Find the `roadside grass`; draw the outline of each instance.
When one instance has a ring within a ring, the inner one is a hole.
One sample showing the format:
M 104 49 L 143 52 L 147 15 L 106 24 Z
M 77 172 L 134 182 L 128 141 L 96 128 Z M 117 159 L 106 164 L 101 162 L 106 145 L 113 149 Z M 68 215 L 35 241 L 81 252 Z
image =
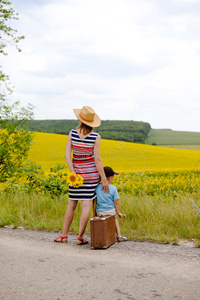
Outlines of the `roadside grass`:
M 123 213 L 127 216 L 126 220 L 119 220 L 123 234 L 128 236 L 132 239 L 141 240 L 150 240 L 158 242 L 168 242 L 177 241 L 180 239 L 196 240 L 197 244 L 200 240 L 200 195 L 193 196 L 189 195 L 181 196 L 178 195 L 175 199 L 168 199 L 163 196 L 149 196 L 137 197 L 129 196 L 124 194 L 121 198 L 120 204 L 123 209 Z
M 162 195 L 150 196 L 133 196 L 129 194 L 120 193 L 120 208 L 122 213 L 126 214 L 126 219 L 119 219 L 120 226 L 122 234 L 133 240 L 145 240 L 157 242 L 171 242 L 178 243 L 179 239 L 195 240 L 197 245 L 200 245 L 200 194 L 192 195 L 188 194 L 179 196 L 172 200 L 168 201 L 168 199 Z M 54 231 L 58 231 L 62 230 L 64 216 L 68 200 L 68 195 L 53 198 L 48 195 L 41 195 L 34 193 L 29 194 L 22 192 L 10 193 L 0 192 L 0 204 L 1 208 L 0 215 L 0 226 L 11 225 L 15 228 L 21 226 L 28 229 Z M 71 233 L 77 234 L 78 232 L 81 209 L 81 203 L 79 201 L 71 227 Z M 86 233 L 90 233 L 90 225 L 88 221 Z M 92 209 L 91 216 L 92 218 Z

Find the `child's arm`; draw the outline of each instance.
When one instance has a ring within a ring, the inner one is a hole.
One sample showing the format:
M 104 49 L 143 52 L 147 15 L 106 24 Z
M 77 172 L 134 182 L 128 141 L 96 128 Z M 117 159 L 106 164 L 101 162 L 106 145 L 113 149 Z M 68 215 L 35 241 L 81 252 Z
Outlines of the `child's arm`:
M 114 201 L 115 207 L 117 214 L 120 218 L 124 218 L 127 216 L 125 215 L 120 213 L 119 204 L 119 199 L 115 200 Z
M 93 200 L 93 217 L 97 216 L 96 215 L 96 210 L 97 200 Z

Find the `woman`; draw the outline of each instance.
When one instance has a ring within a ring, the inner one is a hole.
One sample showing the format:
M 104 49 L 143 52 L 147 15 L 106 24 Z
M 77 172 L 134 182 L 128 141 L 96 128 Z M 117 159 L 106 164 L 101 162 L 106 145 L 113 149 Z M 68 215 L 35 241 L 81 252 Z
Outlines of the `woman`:
M 84 183 L 76 189 L 69 184 L 69 200 L 67 209 L 65 214 L 63 230 L 62 236 L 61 236 L 53 240 L 56 242 L 68 243 L 68 232 L 74 216 L 74 212 L 77 206 L 78 200 L 82 200 L 82 211 L 80 219 L 79 233 L 76 244 L 80 245 L 88 243 L 88 241 L 82 238 L 89 218 L 92 200 L 95 198 L 95 189 L 101 178 L 104 191 L 109 192 L 109 185 L 104 172 L 102 161 L 100 155 L 100 143 L 101 139 L 99 134 L 93 131 L 93 128 L 100 126 L 101 120 L 92 108 L 88 106 L 85 106 L 81 109 L 74 109 L 74 112 L 80 123 L 79 127 L 70 131 L 66 147 L 65 158 L 70 171 L 81 175 L 84 179 Z M 73 150 L 73 157 L 71 160 L 71 153 Z

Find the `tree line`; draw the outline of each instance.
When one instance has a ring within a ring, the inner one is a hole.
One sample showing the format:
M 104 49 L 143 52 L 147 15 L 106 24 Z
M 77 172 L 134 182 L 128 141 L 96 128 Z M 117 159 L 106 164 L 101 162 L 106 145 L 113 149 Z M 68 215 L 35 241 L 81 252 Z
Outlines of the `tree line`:
M 146 139 L 151 128 L 150 124 L 146 122 L 136 121 L 109 120 L 102 120 L 101 126 L 96 128 L 95 127 L 95 131 L 99 133 L 103 139 L 107 139 L 123 141 L 131 142 L 136 143 L 145 143 L 145 139 Z M 61 134 L 68 134 L 72 128 L 78 127 L 80 121 L 71 119 L 69 120 L 33 120 L 29 121 L 28 128 L 29 130 L 34 131 L 50 133 Z

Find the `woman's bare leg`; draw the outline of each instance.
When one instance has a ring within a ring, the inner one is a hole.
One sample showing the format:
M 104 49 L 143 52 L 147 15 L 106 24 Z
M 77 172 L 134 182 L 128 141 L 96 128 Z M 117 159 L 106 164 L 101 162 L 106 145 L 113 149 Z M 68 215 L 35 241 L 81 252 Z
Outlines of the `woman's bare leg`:
M 74 214 L 74 212 L 76 208 L 78 201 L 76 200 L 69 200 L 67 208 L 64 219 L 63 231 L 62 235 L 65 236 L 67 236 L 69 231 L 70 226 L 73 220 Z
M 78 201 L 76 200 L 69 200 L 67 208 L 65 213 L 63 229 L 62 236 L 59 237 L 53 240 L 56 242 L 60 242 L 67 243 L 68 241 L 67 234 L 68 236 L 69 229 L 72 222 L 74 216 L 74 212 L 76 208 Z
M 83 239 L 83 235 L 85 231 L 86 226 L 90 215 L 91 206 L 92 200 L 83 200 L 82 203 L 82 211 L 80 219 L 79 234 L 78 238 Z

